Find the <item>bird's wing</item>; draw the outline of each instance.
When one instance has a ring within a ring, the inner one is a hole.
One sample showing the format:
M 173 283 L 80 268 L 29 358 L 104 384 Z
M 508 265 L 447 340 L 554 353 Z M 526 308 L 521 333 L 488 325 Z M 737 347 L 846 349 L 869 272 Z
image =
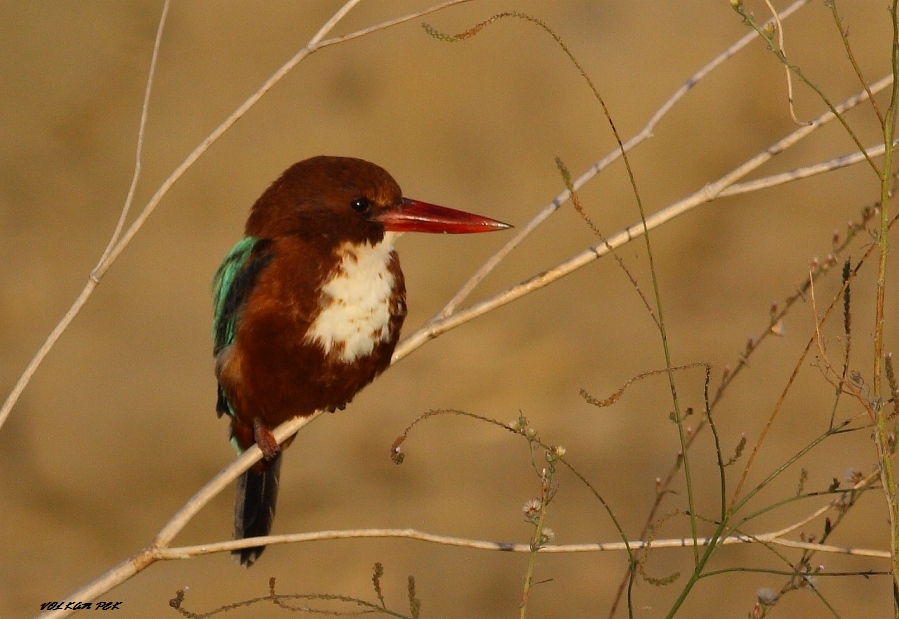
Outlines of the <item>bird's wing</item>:
M 266 268 L 272 259 L 271 241 L 248 236 L 242 239 L 233 247 L 217 270 L 213 282 L 213 301 L 214 305 L 213 336 L 214 343 L 213 352 L 219 365 L 221 357 L 234 342 L 241 311 L 255 284 L 260 272 Z M 219 388 L 217 410 L 219 414 L 233 414 L 220 385 Z

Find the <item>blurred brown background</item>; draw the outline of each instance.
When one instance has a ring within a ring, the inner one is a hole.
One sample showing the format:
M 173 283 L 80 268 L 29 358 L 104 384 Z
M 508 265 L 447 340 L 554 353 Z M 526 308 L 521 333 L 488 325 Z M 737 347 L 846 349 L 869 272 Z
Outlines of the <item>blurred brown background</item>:
M 214 415 L 209 286 L 215 267 L 237 238 L 252 200 L 290 163 L 320 153 L 362 156 L 389 169 L 409 196 L 479 212 L 521 225 L 564 188 L 553 159 L 560 155 L 575 175 L 615 147 L 607 122 L 587 86 L 549 36 L 530 23 L 507 18 L 464 43 L 444 44 L 427 36 L 416 21 L 314 54 L 280 83 L 178 182 L 48 357 L 0 433 L 0 616 L 35 616 L 41 603 L 62 598 L 145 545 L 195 490 L 233 458 L 224 423 Z M 524 441 L 491 426 L 456 417 L 432 419 L 413 433 L 401 468 L 389 460 L 389 445 L 411 419 L 430 408 L 453 407 L 506 421 L 522 413 L 600 489 L 631 537 L 638 534 L 654 497 L 655 477 L 667 474 L 678 447 L 667 384 L 662 377 L 637 383 L 613 409 L 592 409 L 577 394 L 582 387 L 603 398 L 638 372 L 665 367 L 658 335 L 627 279 L 611 259 L 603 259 L 553 285 L 430 342 L 366 389 L 346 411 L 311 424 L 287 452 L 276 532 L 403 526 L 478 539 L 527 542 L 531 533 L 519 507 L 540 492 Z M 140 107 L 161 2 L 4 2 L 0 31 L 0 392 L 8 393 L 30 357 L 78 294 L 113 229 L 130 181 Z M 829 254 L 831 234 L 877 198 L 876 176 L 864 165 L 698 209 L 652 234 L 674 363 L 734 365 L 748 337 L 765 329 L 770 302 L 791 294 L 806 276 L 809 258 Z M 388 604 L 404 610 L 406 575 L 415 574 L 425 617 L 516 616 L 527 556 L 463 550 L 400 540 L 369 540 L 272 547 L 249 572 L 222 555 L 158 564 L 103 597 L 123 603 L 117 617 L 176 617 L 166 604 L 178 588 L 189 586 L 186 606 L 195 612 L 266 594 L 269 576 L 277 576 L 281 592 L 337 593 L 371 599 L 371 565 L 382 561 Z M 306 41 L 341 2 L 174 2 L 165 31 L 150 111 L 137 209 L 190 150 Z M 425 18 L 443 32 L 459 32 L 501 10 L 518 10 L 539 16 L 561 35 L 603 93 L 622 135 L 631 136 L 686 77 L 748 31 L 727 2 L 507 1 L 474 2 Z M 782 66 L 757 42 L 697 86 L 631 157 L 642 196 L 650 213 L 706 184 L 791 131 Z M 758 352 L 717 413 L 727 454 L 745 432 L 752 444 L 765 422 L 813 325 L 810 304 L 800 304 L 786 320 L 787 333 Z M 529 610 L 531 617 L 605 617 L 627 562 L 622 553 L 539 556 Z M 465 238 L 404 238 L 400 245 L 411 307 L 406 333 L 428 318 L 505 237 L 497 234 Z M 755 484 L 827 427 L 834 395 L 809 359 L 749 478 Z M 787 23 L 787 51 L 836 102 L 858 90 L 827 8 L 815 1 Z M 484 283 L 477 295 L 490 295 L 596 242 L 567 204 Z M 618 540 L 608 517 L 573 476 L 564 472 L 547 520 L 559 543 Z M 699 582 L 681 612 L 688 617 L 747 616 L 759 587 L 781 588 L 784 576 L 738 572 Z M 841 2 L 859 64 L 871 82 L 888 72 L 890 29 L 884 2 Z M 833 438 L 802 462 L 810 476 L 806 489 L 824 489 L 849 467 L 870 471 L 876 456 L 867 430 Z M 633 196 L 620 163 L 593 181 L 581 196 L 594 221 L 608 235 L 637 220 Z M 818 578 L 822 593 L 844 618 L 888 615 L 889 580 L 881 577 Z M 657 550 L 645 568 L 655 578 L 681 570 L 681 579 L 666 588 L 638 582 L 634 594 L 637 617 L 662 616 L 684 584 L 692 558 L 689 550 Z M 872 491 L 850 514 L 831 543 L 886 549 L 889 541 L 883 497 Z M 835 123 L 762 169 L 765 175 L 836 156 L 854 148 Z M 230 489 L 199 514 L 175 543 L 193 544 L 229 538 L 233 497 Z M 856 368 L 870 381 L 872 266 L 855 285 Z M 718 482 L 709 435 L 692 454 L 699 509 L 706 518 L 716 515 Z M 363 1 L 334 32 L 345 33 L 430 5 L 423 1 Z M 764 548 L 728 547 L 709 566 L 789 568 Z M 823 498 L 776 510 L 747 528 L 760 533 L 785 526 L 823 504 Z M 811 591 L 785 597 L 777 616 L 818 617 L 828 612 Z M 642 240 L 619 251 L 648 296 L 652 289 Z M 888 570 L 887 561 L 818 555 L 827 570 Z M 794 493 L 800 470 L 795 466 L 752 504 L 757 509 Z M 702 407 L 701 371 L 677 375 L 683 405 Z M 848 117 L 867 145 L 877 143 L 877 121 L 867 106 Z M 824 108 L 808 87 L 796 87 L 797 115 L 806 120 Z M 681 537 L 690 531 L 683 515 L 669 518 L 658 537 Z M 256 606 L 223 617 L 288 616 L 287 612 Z M 819 299 L 829 299 L 840 283 L 835 275 L 819 284 Z M 686 508 L 682 483 L 662 511 Z M 838 332 L 831 329 L 831 353 L 840 362 Z M 896 322 L 890 321 L 887 349 L 896 346 Z M 840 418 L 860 411 L 845 398 Z M 862 238 L 849 252 L 856 259 L 869 239 Z M 891 290 L 888 317 L 896 316 L 896 297 Z

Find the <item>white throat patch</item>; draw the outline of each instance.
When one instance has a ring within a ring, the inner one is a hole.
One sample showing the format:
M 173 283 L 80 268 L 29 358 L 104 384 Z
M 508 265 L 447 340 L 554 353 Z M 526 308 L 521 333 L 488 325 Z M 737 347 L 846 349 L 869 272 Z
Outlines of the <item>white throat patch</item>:
M 394 241 L 398 234 L 386 231 L 382 242 L 375 245 L 346 243 L 339 248 L 340 264 L 332 277 L 322 285 L 321 310 L 305 335 L 305 340 L 318 343 L 323 347 L 326 354 L 337 353 L 342 362 L 351 363 L 358 358 L 370 355 L 378 342 L 386 340 L 390 334 L 390 300 L 394 287 L 394 277 L 389 270 Z

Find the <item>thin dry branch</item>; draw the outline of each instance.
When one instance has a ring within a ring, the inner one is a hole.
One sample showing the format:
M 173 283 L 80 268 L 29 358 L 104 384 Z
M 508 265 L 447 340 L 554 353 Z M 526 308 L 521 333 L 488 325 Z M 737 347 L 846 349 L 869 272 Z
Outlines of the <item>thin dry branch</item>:
M 884 144 L 879 144 L 860 152 L 856 151 L 822 162 L 801 167 L 796 169 L 750 181 L 734 184 L 721 191 L 718 195 L 719 198 L 747 193 L 777 186 L 846 167 L 865 161 L 867 157 L 874 158 L 883 155 L 885 151 Z M 894 148 L 899 146 L 899 139 L 893 143 Z
M 788 394 L 812 347 L 818 339 L 819 332 L 818 327 L 819 322 L 816 317 L 816 331 L 809 339 L 803 351 L 794 365 L 786 384 L 772 410 L 761 433 L 749 455 L 741 476 L 734 492 L 729 510 L 733 512 L 738 502 L 741 490 L 747 478 L 755 458 L 759 452 L 763 443 L 775 420 L 782 408 Z M 860 267 L 878 246 L 871 243 L 854 270 L 849 273 L 841 288 L 836 294 L 820 319 L 820 324 L 824 323 L 842 298 L 846 289 L 851 283 Z M 887 227 L 887 232 L 899 219 L 899 215 L 890 220 Z M 744 504 L 748 500 L 745 496 L 739 503 Z M 749 494 L 754 494 L 758 488 Z
M 267 546 L 344 539 L 380 539 L 403 538 L 449 546 L 479 550 L 524 553 L 535 551 L 530 542 L 523 543 L 501 542 L 446 536 L 409 528 L 405 529 L 369 529 L 331 530 L 292 534 L 288 534 L 181 547 L 146 549 L 148 563 L 160 560 L 177 560 L 217 553 L 263 544 Z M 778 531 L 755 535 L 743 534 L 717 538 L 714 543 L 727 545 L 761 543 L 846 555 L 890 559 L 889 551 L 844 546 L 826 545 L 783 538 L 783 531 Z M 635 540 L 626 542 L 595 542 L 579 544 L 541 545 L 537 552 L 546 553 L 618 552 L 637 549 L 684 548 L 693 546 L 693 538 L 673 538 L 658 540 Z M 702 537 L 697 539 L 698 546 L 706 546 L 713 543 L 712 538 Z
M 256 91 L 200 143 L 160 186 L 123 235 L 122 228 L 129 212 L 134 188 L 140 171 L 140 155 L 137 160 L 131 190 L 120 215 L 118 223 L 109 243 L 80 293 L 64 316 L 51 332 L 29 363 L 0 409 L 0 429 L 36 371 L 60 337 L 85 305 L 104 275 L 128 245 L 172 187 L 221 136 L 242 117 L 270 90 L 286 75 L 311 54 L 323 48 L 379 31 L 471 0 L 449 0 L 431 7 L 351 33 L 325 40 L 324 38 L 350 10 L 362 0 L 348 0 L 318 31 L 301 50 L 283 65 Z M 153 80 L 157 53 L 168 5 L 168 1 L 165 6 L 157 35 L 144 104 L 142 111 L 141 131 L 138 137 L 139 153 L 143 137 L 143 128 L 149 102 L 149 91 Z
M 619 159 L 626 153 L 653 136 L 654 129 L 661 121 L 686 95 L 689 91 L 714 70 L 719 67 L 759 37 L 755 32 L 749 32 L 689 77 L 658 109 L 639 132 L 596 162 L 572 183 L 573 191 L 578 191 L 603 170 Z M 570 199 L 571 193 L 566 189 L 559 194 L 525 225 L 518 228 L 518 232 L 484 263 L 434 317 L 431 322 L 443 319 L 452 314 L 470 295 L 480 282 L 520 243 Z M 807 4 L 811 0 L 797 0 L 777 15 L 781 19 L 785 19 Z M 393 358 L 395 362 L 411 350 Z
M 159 532 L 151 544 L 134 555 L 123 561 L 85 586 L 69 595 L 65 601 L 79 601 L 92 600 L 127 580 L 158 560 L 163 559 L 176 558 L 165 554 L 171 551 L 167 547 L 171 541 L 203 507 L 262 457 L 262 451 L 254 444 L 210 480 L 181 508 Z M 294 419 L 281 425 L 273 431 L 275 437 L 280 443 L 319 416 L 320 412 L 308 417 Z M 72 611 L 58 610 L 40 614 L 41 619 L 46 619 L 68 616 Z
M 291 544 L 344 539 L 409 539 L 448 546 L 478 550 L 523 553 L 535 553 L 532 543 L 497 542 L 440 535 L 412 529 L 357 529 L 323 531 L 262 537 L 200 545 L 169 548 L 150 546 L 122 562 L 98 579 L 73 594 L 67 599 L 78 600 L 93 599 L 159 560 L 178 560 L 259 545 Z M 694 542 L 701 547 L 711 544 L 726 545 L 762 543 L 827 553 L 883 559 L 890 559 L 890 551 L 813 543 L 782 538 L 784 534 L 796 527 L 789 527 L 779 531 L 755 535 L 740 534 L 719 538 L 699 537 Z M 625 542 L 543 545 L 535 551 L 541 553 L 560 554 L 591 552 L 618 552 L 631 550 L 693 547 L 694 538 L 675 538 L 652 541 L 638 540 Z M 52 611 L 41 615 L 42 619 L 68 616 L 68 611 Z M 815 515 L 823 512 L 819 509 Z
M 764 0 L 767 7 L 772 14 L 771 20 L 778 36 L 778 47 L 783 55 L 786 56 L 783 25 L 777 13 L 770 0 Z M 793 93 L 793 86 L 792 75 L 788 67 L 785 67 L 788 96 L 789 109 L 792 120 L 798 125 L 804 124 L 799 121 L 795 113 L 795 109 Z
M 357 529 L 353 530 L 339 530 L 272 536 L 202 545 L 172 548 L 158 551 L 155 559 L 164 560 L 188 558 L 263 544 L 268 545 L 344 539 L 383 538 L 404 538 L 450 546 L 481 550 L 523 553 L 530 553 L 534 551 L 531 543 L 496 542 L 439 535 L 413 529 Z M 831 553 L 889 559 L 891 553 L 881 550 L 828 545 L 785 539 L 780 531 L 756 535 L 735 535 L 716 539 L 713 543 L 726 545 L 764 543 Z M 678 548 L 693 547 L 693 538 L 675 538 L 654 541 L 638 540 L 626 542 L 593 543 L 539 546 L 538 553 L 617 552 L 640 549 Z M 698 546 L 706 546 L 713 542 L 712 538 L 697 538 Z
M 815 327 L 815 341 L 819 354 L 818 364 L 824 379 L 834 388 L 837 393 L 845 393 L 855 398 L 863 407 L 872 423 L 876 421 L 875 412 L 871 402 L 853 382 L 845 380 L 845 372 L 837 371 L 831 364 L 826 350 L 825 339 L 821 332 L 823 321 L 819 316 L 814 281 L 810 270 L 809 287 L 812 313 L 814 317 Z
M 835 119 L 836 115 L 828 110 L 810 123 L 798 129 L 702 189 L 648 216 L 645 221 L 634 224 L 614 234 L 601 243 L 592 246 L 549 269 L 520 282 L 489 298 L 461 310 L 446 315 L 446 308 L 402 341 L 395 350 L 393 359 L 394 363 L 408 355 L 427 341 L 466 322 L 546 286 L 575 271 L 644 234 L 644 230 L 652 230 L 671 220 L 719 197 L 739 180 L 812 133 Z M 561 198 L 556 198 L 535 217 L 510 243 L 537 227 L 550 214 L 559 208 Z M 796 171 L 776 175 L 776 183 L 767 178 L 754 181 L 756 189 L 767 187 L 812 175 L 803 168 L 799 175 Z M 868 100 L 868 90 L 862 90 L 834 107 L 840 114 Z M 870 86 L 870 92 L 877 93 L 892 84 L 892 75 L 887 75 Z M 808 167 L 816 173 L 821 173 L 830 169 L 825 162 Z M 879 147 L 872 147 L 864 153 L 883 153 Z M 497 255 L 503 257 L 508 253 L 506 245 Z M 863 156 L 859 159 L 851 158 L 852 163 L 868 159 Z M 458 304 L 453 300 L 447 307 L 455 308 Z M 607 157 L 591 168 L 592 170 L 606 161 Z M 575 182 L 575 190 L 581 180 L 588 172 Z M 742 193 L 749 190 L 745 188 L 731 193 Z M 562 194 L 566 199 L 570 196 L 567 191 Z M 625 142 L 625 149 L 633 141 Z M 491 263 L 499 262 L 491 258 Z
M 280 535 L 191 546 L 157 549 L 154 559 L 180 559 L 255 546 L 344 539 L 375 538 L 403 538 L 471 549 L 528 553 L 533 551 L 532 543 L 515 543 L 478 540 L 434 534 L 412 529 L 356 529 L 352 530 L 336 530 Z M 759 534 L 740 534 L 718 538 L 714 542 L 728 545 L 744 543 L 763 543 L 823 552 L 889 559 L 891 554 L 887 551 L 839 546 L 785 539 L 784 536 L 801 528 L 833 509 L 840 509 L 841 499 L 837 498 L 827 503 L 796 522 L 777 530 Z M 659 540 L 640 540 L 616 542 L 541 546 L 538 552 L 559 553 L 614 551 L 629 551 L 652 548 L 679 548 L 694 544 L 691 537 Z M 847 492 L 861 490 L 869 486 L 879 475 L 876 471 L 855 482 Z M 698 538 L 697 545 L 704 546 L 713 543 L 712 538 Z
M 135 165 L 130 185 L 123 208 L 110 240 L 97 265 L 91 272 L 83 289 L 70 308 L 48 336 L 25 369 L 0 409 L 0 429 L 2 427 L 21 394 L 46 356 L 87 301 L 100 281 L 102 274 L 98 272 L 99 267 L 109 261 L 112 252 L 118 242 L 132 202 L 140 175 L 144 136 L 149 106 L 149 101 L 156 70 L 161 40 L 167 18 L 170 2 L 166 0 L 163 7 L 154 43 L 143 102 L 137 140 Z
M 98 262 L 98 266 L 104 264 L 119 241 L 132 204 L 140 176 L 142 165 L 142 158 L 145 133 L 149 110 L 149 103 L 156 70 L 161 42 L 170 6 L 170 0 L 165 0 L 159 22 L 152 52 L 150 66 L 141 111 L 136 147 L 135 164 L 131 182 L 126 197 L 125 202 L 111 237 Z M 92 270 L 90 277 L 98 285 L 101 277 Z M 2 418 L 0 418 L 0 425 L 2 425 Z
M 358 529 L 275 536 L 204 545 L 163 549 L 150 547 L 124 561 L 108 572 L 106 577 L 122 582 L 158 560 L 179 560 L 219 552 L 229 552 L 234 549 L 262 543 L 267 545 L 345 539 L 409 539 L 448 546 L 479 550 L 522 553 L 561 554 L 591 552 L 610 552 L 643 549 L 682 548 L 696 544 L 703 547 L 710 544 L 725 545 L 762 543 L 835 554 L 882 559 L 890 559 L 888 551 L 821 544 L 817 543 L 783 539 L 778 532 L 759 535 L 735 535 L 723 538 L 671 539 L 649 541 L 639 540 L 628 542 L 572 544 L 564 545 L 543 545 L 536 549 L 529 543 L 509 543 L 470 539 L 439 535 L 411 529 Z M 101 589 L 102 580 L 98 580 L 76 593 L 77 599 L 92 599 L 109 589 Z M 72 611 L 50 611 L 41 615 L 41 619 L 68 616 Z

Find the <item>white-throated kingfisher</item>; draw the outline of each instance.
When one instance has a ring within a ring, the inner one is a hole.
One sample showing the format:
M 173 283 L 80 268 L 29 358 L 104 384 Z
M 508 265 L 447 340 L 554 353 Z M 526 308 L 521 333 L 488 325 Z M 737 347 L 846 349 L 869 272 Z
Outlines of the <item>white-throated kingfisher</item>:
M 292 437 L 279 446 L 271 430 L 286 420 L 324 410 L 343 409 L 355 395 L 388 367 L 406 314 L 404 279 L 393 243 L 402 232 L 471 233 L 505 229 L 511 226 L 481 216 L 404 198 L 396 181 L 381 167 L 360 159 L 318 156 L 292 165 L 255 201 L 246 224 L 245 235 L 225 257 L 214 278 L 214 356 L 218 387 L 217 414 L 230 416 L 230 438 L 238 454 L 257 443 L 264 457 L 238 480 L 234 517 L 234 539 L 269 535 L 277 501 L 282 447 L 288 447 Z M 264 546 L 236 550 L 231 554 L 248 568 L 259 558 Z

